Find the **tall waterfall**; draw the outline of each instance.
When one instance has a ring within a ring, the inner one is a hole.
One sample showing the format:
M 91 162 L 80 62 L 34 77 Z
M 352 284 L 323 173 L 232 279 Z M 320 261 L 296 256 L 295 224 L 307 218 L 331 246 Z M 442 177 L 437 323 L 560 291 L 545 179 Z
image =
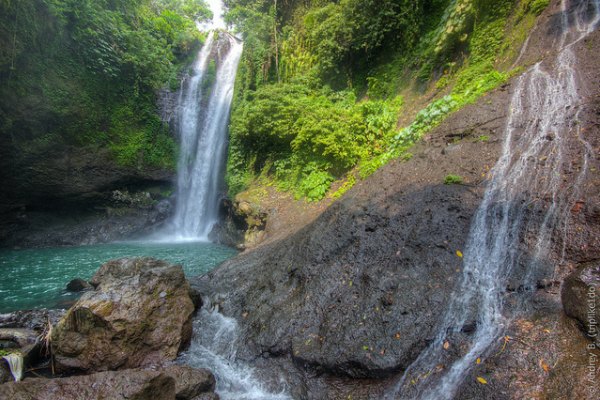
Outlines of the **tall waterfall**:
M 178 164 L 177 194 L 175 212 L 171 225 L 171 238 L 178 240 L 206 240 L 218 217 L 218 206 L 220 183 L 222 175 L 226 145 L 227 129 L 236 73 L 243 46 L 235 37 L 223 31 L 216 30 L 210 33 L 196 60 L 190 77 L 185 81 L 180 94 L 178 109 L 178 130 L 180 141 L 180 152 Z M 215 16 L 209 27 L 216 29 L 224 26 L 221 16 L 221 1 L 212 1 L 211 5 Z
M 501 156 L 492 171 L 492 176 L 472 224 L 465 252 L 462 280 L 454 292 L 434 341 L 407 370 L 401 380 L 390 394 L 389 398 L 450 399 L 454 397 L 469 368 L 475 365 L 477 358 L 485 356 L 492 346 L 501 338 L 515 313 L 508 310 L 504 303 L 507 282 L 509 277 L 522 276 L 520 286 L 527 292 L 540 276 L 551 276 L 555 272 L 546 260 L 552 250 L 551 236 L 562 236 L 569 222 L 570 208 L 577 199 L 578 189 L 588 171 L 588 161 L 592 154 L 592 148 L 584 139 L 577 124 L 579 96 L 574 45 L 600 26 L 600 0 L 562 0 L 561 32 L 556 44 L 558 50 L 556 58 L 551 62 L 541 62 L 532 67 L 518 79 L 511 101 Z M 465 321 L 477 320 L 477 331 L 469 340 L 467 352 L 441 371 L 436 366 L 447 357 L 444 348 L 445 340 L 460 333 Z M 582 157 L 580 170 L 574 170 L 566 156 L 568 146 L 578 146 Z M 569 191 L 560 188 L 567 171 L 576 176 Z M 520 250 L 520 244 L 526 240 L 533 244 L 532 253 L 525 255 Z M 539 214 L 542 218 L 529 218 Z

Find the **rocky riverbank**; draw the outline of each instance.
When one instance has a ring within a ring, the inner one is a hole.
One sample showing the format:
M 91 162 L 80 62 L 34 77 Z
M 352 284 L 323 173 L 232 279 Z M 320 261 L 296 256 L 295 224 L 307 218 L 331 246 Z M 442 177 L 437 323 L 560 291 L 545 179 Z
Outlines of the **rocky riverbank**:
M 94 288 L 88 291 L 67 312 L 51 312 L 47 311 L 21 312 L 0 316 L 0 337 L 5 342 L 15 342 L 4 351 L 24 355 L 25 379 L 20 382 L 3 382 L 11 380 L 5 365 L 0 365 L 1 376 L 0 399 L 79 399 L 83 397 L 87 399 L 190 399 L 219 399 L 215 392 L 215 379 L 210 371 L 172 364 L 179 352 L 188 346 L 192 335 L 192 319 L 200 303 L 200 298 L 190 287 L 184 276 L 182 268 L 165 262 L 147 258 L 115 260 L 104 264 L 89 282 Z

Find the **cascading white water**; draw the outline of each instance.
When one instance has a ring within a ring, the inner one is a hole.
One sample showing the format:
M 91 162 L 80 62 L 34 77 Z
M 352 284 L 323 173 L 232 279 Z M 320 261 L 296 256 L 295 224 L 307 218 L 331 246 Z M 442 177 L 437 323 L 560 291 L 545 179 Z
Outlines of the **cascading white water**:
M 514 277 L 517 265 L 526 265 L 520 285 L 525 290 L 535 286 L 535 279 L 550 272 L 545 258 L 552 252 L 551 236 L 565 231 L 569 221 L 570 209 L 578 194 L 578 185 L 582 183 L 588 169 L 588 160 L 591 156 L 591 147 L 583 138 L 576 122 L 579 99 L 575 54 L 572 46 L 599 27 L 600 21 L 600 0 L 562 0 L 562 32 L 557 44 L 559 50 L 553 66 L 546 70 L 545 63 L 538 63 L 518 79 L 512 99 L 501 157 L 494 168 L 482 202 L 475 215 L 465 251 L 462 280 L 454 292 L 434 341 L 407 370 L 388 398 L 432 399 L 437 400 L 453 398 L 468 369 L 502 336 L 511 319 L 511 314 L 504 308 L 504 297 L 509 276 Z M 469 344 L 468 351 L 448 368 L 440 372 L 437 367 L 445 355 L 444 344 L 453 333 L 459 332 L 466 322 L 472 319 L 477 320 L 477 329 Z M 567 148 L 577 141 L 583 156 L 580 171 L 573 171 L 565 156 Z M 526 236 L 535 238 L 532 254 L 527 255 L 520 253 L 520 245 Z M 564 171 L 578 175 L 569 191 L 561 189 Z M 542 215 L 542 219 L 527 218 L 535 213 Z
M 225 153 L 227 129 L 236 73 L 243 46 L 235 37 L 223 31 L 217 33 L 217 29 L 225 28 L 222 16 L 222 5 L 220 1 L 210 1 L 214 16 L 212 23 L 200 27 L 215 29 L 208 34 L 208 38 L 200 52 L 195 63 L 192 76 L 186 81 L 180 94 L 178 110 L 178 128 L 180 140 L 180 152 L 178 164 L 177 194 L 175 212 L 170 227 L 169 238 L 177 240 L 205 240 L 218 218 L 219 189 Z M 214 83 L 207 81 L 214 78 Z
M 217 311 L 210 311 L 205 304 L 194 322 L 194 335 L 190 348 L 180 357 L 180 362 L 198 368 L 206 368 L 213 372 L 217 379 L 216 390 L 222 400 L 287 400 L 292 399 L 285 393 L 286 385 L 285 380 L 271 377 L 271 386 L 276 385 L 280 389 L 275 391 L 269 391 L 260 381 L 254 369 L 237 359 L 238 337 L 239 328 L 235 319 L 225 317 Z
M 7 361 L 11 373 L 15 381 L 18 382 L 22 380 L 23 374 L 23 367 L 24 361 L 22 355 L 17 353 L 13 353 L 2 356 L 3 359 Z

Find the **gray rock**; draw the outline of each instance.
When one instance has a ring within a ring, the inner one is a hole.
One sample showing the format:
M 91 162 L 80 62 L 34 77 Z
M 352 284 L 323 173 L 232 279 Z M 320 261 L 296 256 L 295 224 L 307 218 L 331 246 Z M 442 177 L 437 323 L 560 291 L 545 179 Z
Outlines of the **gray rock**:
M 30 310 L 20 311 L 4 314 L 0 314 L 0 328 L 18 328 L 34 330 L 41 332 L 47 327 L 48 321 L 54 326 L 63 317 L 67 310 L 51 310 L 41 309 L 39 310 Z
M 241 342 L 246 343 L 245 354 L 249 358 L 264 354 L 289 355 L 299 367 L 336 375 L 357 378 L 382 378 L 407 368 L 434 337 L 437 326 L 459 273 L 461 260 L 454 252 L 464 247 L 476 198 L 464 187 L 439 184 L 414 193 L 365 194 L 347 196 L 334 204 L 317 220 L 294 236 L 262 247 L 226 262 L 216 270 L 195 281 L 199 291 L 227 315 L 235 317 L 240 323 Z
M 68 283 L 66 287 L 67 291 L 76 292 L 80 292 L 86 290 L 92 289 L 92 286 L 86 281 L 80 278 L 77 278 L 72 280 Z
M 12 381 L 13 379 L 8 363 L 2 358 L 0 356 L 0 384 L 1 384 Z
M 562 290 L 561 295 L 564 310 L 567 315 L 577 320 L 579 325 L 584 333 L 600 347 L 600 262 L 594 262 L 580 267 L 565 279 Z
M 165 368 L 163 372 L 174 379 L 176 383 L 176 398 L 179 400 L 190 400 L 195 399 L 199 396 L 206 394 L 207 395 L 214 391 L 216 383 L 214 375 L 209 371 L 205 369 L 197 369 L 187 366 L 172 365 Z

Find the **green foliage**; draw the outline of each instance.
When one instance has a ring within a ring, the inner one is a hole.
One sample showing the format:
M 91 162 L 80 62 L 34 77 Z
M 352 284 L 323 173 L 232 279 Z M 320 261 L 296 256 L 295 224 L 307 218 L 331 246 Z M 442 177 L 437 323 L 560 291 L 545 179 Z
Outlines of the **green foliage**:
M 365 179 L 393 159 L 397 157 L 401 154 L 401 151 L 394 149 L 392 149 L 384 153 L 376 156 L 369 160 L 365 160 L 364 162 L 359 165 L 359 176 L 361 179 Z
M 175 148 L 156 112 L 156 91 L 168 84 L 176 86 L 178 72 L 186 64 L 189 53 L 201 43 L 202 38 L 195 26 L 194 19 L 208 17 L 210 13 L 202 0 L 35 0 L 31 1 L 6 2 L 0 3 L 0 121 L 0 136 L 26 158 L 27 154 L 65 146 L 109 147 L 119 162 L 125 165 L 174 167 Z
M 516 15 L 518 20 L 522 19 L 522 18 L 528 14 L 539 16 L 542 12 L 550 4 L 550 0 L 524 0 L 520 2 L 518 10 Z
M 357 75 L 369 68 L 369 63 L 392 45 L 394 49 L 409 49 L 417 42 L 425 16 L 424 10 L 431 0 L 363 0 L 313 1 L 227 0 L 228 11 L 227 18 L 244 34 L 246 54 L 242 61 L 253 82 L 257 84 L 273 78 L 291 80 L 308 74 L 324 80 L 333 87 L 342 88 Z
M 216 64 L 215 60 L 210 60 L 204 75 L 202 82 L 202 90 L 204 93 L 204 98 L 208 98 L 210 94 L 209 89 L 213 87 L 216 79 Z
M 7 356 L 11 354 L 16 354 L 14 353 L 20 354 L 20 350 L 16 349 L 0 349 L 0 358 L 4 356 Z
M 143 119 L 136 115 L 135 107 L 131 105 L 124 105 L 113 111 L 113 117 L 111 134 L 112 140 L 110 147 L 118 163 L 127 166 L 141 168 L 145 166 L 152 166 L 170 169 L 175 169 L 175 142 L 169 134 L 167 127 L 163 124 L 157 116 L 148 113 Z
M 228 166 L 228 181 L 231 192 L 242 190 L 257 176 L 274 180 L 278 188 L 313 198 L 323 196 L 332 179 L 341 179 L 352 169 L 362 180 L 394 158 L 409 159 L 411 146 L 452 113 L 507 81 L 512 72 L 500 68 L 514 58 L 515 44 L 522 43 L 535 18 L 547 4 L 548 0 L 421 0 L 417 1 L 399 0 L 323 0 L 301 1 L 228 0 L 230 22 L 235 22 L 245 37 L 245 48 L 237 82 L 231 125 L 231 142 Z M 435 86 L 441 91 L 415 117 L 411 123 L 401 129 L 396 126 L 401 106 L 400 93 L 408 89 L 418 96 L 420 90 L 431 86 L 439 78 Z M 345 191 L 341 189 L 333 197 Z
M 439 124 L 453 111 L 460 107 L 455 96 L 449 95 L 433 102 L 424 109 L 419 112 L 411 125 L 401 130 L 394 138 L 399 144 L 406 144 L 411 143 L 420 138 L 423 134 Z
M 380 101 L 369 101 L 358 103 L 352 92 L 334 92 L 327 89 L 312 90 L 301 84 L 263 85 L 252 94 L 252 98 L 232 115 L 230 130 L 230 153 L 227 178 L 230 189 L 235 192 L 249 183 L 248 174 L 253 175 L 272 172 L 280 188 L 293 191 L 311 199 L 319 199 L 325 196 L 331 182 L 353 167 L 361 160 L 377 154 L 386 146 L 387 138 L 394 129 L 401 103 L 401 98 L 387 103 Z
M 461 176 L 457 175 L 449 174 L 451 175 L 447 175 L 444 180 L 444 184 L 448 185 L 457 184 L 461 184 L 463 183 L 463 179 Z
M 305 197 L 310 201 L 321 200 L 327 193 L 331 184 L 334 180 L 333 176 L 325 171 L 321 170 L 317 164 L 309 164 L 304 170 L 304 178 L 300 181 L 298 189 L 296 192 L 296 197 Z

